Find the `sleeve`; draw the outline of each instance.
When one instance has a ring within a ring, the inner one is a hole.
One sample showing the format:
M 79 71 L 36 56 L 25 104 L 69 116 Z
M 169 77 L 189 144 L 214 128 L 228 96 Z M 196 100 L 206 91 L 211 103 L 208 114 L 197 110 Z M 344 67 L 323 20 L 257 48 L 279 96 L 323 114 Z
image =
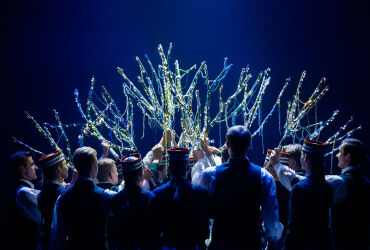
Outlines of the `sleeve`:
M 60 208 L 60 197 L 59 197 L 56 202 L 54 209 L 53 221 L 52 222 L 50 240 L 50 244 L 49 248 L 57 250 L 61 249 L 65 249 L 67 234 L 65 222 L 63 218 L 63 215 Z
M 194 178 L 192 178 L 192 184 L 198 186 L 200 186 L 207 190 L 207 191 L 212 192 L 212 186 L 214 185 L 215 177 L 215 167 L 211 167 L 198 173 L 194 175 Z
M 25 217 L 37 223 L 41 224 L 41 214 L 38 208 L 38 199 L 37 201 L 38 194 L 42 191 L 26 187 L 23 187 L 17 191 L 16 201 L 17 207 L 20 213 Z
M 217 166 L 222 164 L 222 162 L 221 157 L 218 156 L 214 154 L 212 154 L 208 157 L 209 163 L 209 165 L 212 166 Z M 205 157 L 207 157 L 206 155 Z
M 265 228 L 266 228 L 266 234 L 268 238 L 271 243 L 276 244 L 280 240 L 284 227 L 279 221 L 278 206 L 276 195 L 276 187 L 275 182 L 272 176 L 265 169 L 261 169 L 261 201 L 262 199 L 261 208 L 261 212 Z
M 143 162 L 145 166 L 150 167 L 154 159 L 153 153 L 151 149 L 145 156 L 143 159 Z
M 326 175 L 325 178 L 334 188 L 333 200 L 333 204 L 337 204 L 343 202 L 346 197 L 347 197 L 348 193 L 348 189 L 346 184 L 342 177 L 341 177 L 337 175 Z
M 292 189 L 292 186 L 291 181 L 295 178 L 297 177 L 295 171 L 286 166 L 282 165 L 279 161 L 274 167 L 274 169 L 282 185 L 289 191 L 293 190 Z

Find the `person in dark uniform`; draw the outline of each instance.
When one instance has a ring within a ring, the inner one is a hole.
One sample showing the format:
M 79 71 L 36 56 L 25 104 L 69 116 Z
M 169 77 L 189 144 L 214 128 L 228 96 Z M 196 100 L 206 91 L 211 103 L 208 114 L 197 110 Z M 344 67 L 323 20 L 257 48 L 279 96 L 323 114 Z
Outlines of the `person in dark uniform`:
M 366 149 L 363 143 L 355 139 L 349 138 L 344 140 L 337 155 L 338 161 L 338 167 L 342 169 L 341 177 L 342 177 L 347 187 L 347 193 L 343 201 L 337 204 L 334 204 L 332 210 L 332 221 L 334 241 L 336 249 L 344 250 L 370 249 L 370 243 L 369 239 L 370 235 L 369 229 L 370 223 L 370 186 L 369 181 L 364 175 L 361 166 L 364 162 L 364 167 L 368 167 L 368 164 L 366 156 Z
M 93 179 L 96 178 L 98 169 L 98 162 L 95 150 L 89 147 L 77 148 L 73 156 L 73 164 L 78 172 L 78 177 L 75 182 L 67 190 L 61 194 L 56 203 L 52 225 L 50 241 L 50 249 L 107 249 L 107 244 L 106 227 L 107 217 L 110 211 L 109 203 L 112 196 L 115 192 L 102 189 L 94 184 Z
M 189 249 L 205 249 L 205 241 L 209 235 L 209 197 L 207 191 L 203 188 L 192 185 L 186 178 L 186 173 L 189 162 L 189 150 L 185 148 L 172 148 L 168 150 L 168 164 L 171 175 L 171 180 L 154 190 L 151 201 L 151 215 L 155 223 L 153 228 L 157 239 L 159 239 L 159 246 L 166 248 Z
M 211 195 L 212 203 L 212 217 L 214 220 L 210 249 L 262 249 L 262 222 L 264 222 L 266 232 L 265 235 L 270 244 L 275 245 L 279 240 L 283 231 L 283 227 L 279 221 L 277 200 L 276 199 L 276 187 L 273 177 L 264 169 L 251 163 L 246 155 L 248 149 L 250 145 L 251 135 L 247 127 L 243 126 L 233 126 L 227 131 L 226 138 L 226 146 L 228 150 L 229 158 L 225 163 L 209 171 L 202 171 L 205 173 L 201 176 L 202 182 L 208 183 L 209 191 Z
M 37 178 L 35 165 L 30 152 L 20 151 L 12 155 L 9 160 L 9 165 L 13 174 L 17 179 L 16 185 L 14 190 L 10 196 L 9 212 L 11 225 L 10 226 L 11 245 L 13 249 L 37 249 L 41 241 L 42 234 L 41 217 L 37 202 L 37 197 L 41 190 L 34 189 L 34 184 L 30 181 L 35 181 Z
M 118 192 L 118 173 L 116 165 L 114 160 L 109 158 L 104 158 L 98 161 L 98 171 L 97 180 L 100 182 L 96 185 L 104 189 L 108 189 L 113 191 Z
M 54 206 L 56 201 L 60 194 L 65 191 L 65 186 L 64 179 L 68 178 L 68 170 L 67 165 L 64 154 L 60 151 L 57 151 L 44 156 L 39 160 L 40 166 L 43 171 L 43 188 L 41 192 L 38 197 L 38 206 L 42 216 L 44 224 L 44 236 L 42 241 L 45 249 L 47 249 L 49 244 L 50 236 L 51 226 L 53 219 Z
M 329 209 L 332 203 L 333 197 L 333 187 L 325 180 L 324 171 L 324 156 L 326 149 L 326 144 L 318 141 L 305 139 L 302 147 L 301 160 L 302 168 L 306 169 L 306 178 L 294 185 L 291 192 L 290 205 L 290 215 L 289 219 L 288 230 L 284 244 L 284 249 L 331 249 L 329 229 Z
M 121 159 L 122 172 L 125 183 L 123 190 L 116 195 L 114 197 L 111 202 L 112 212 L 114 217 L 110 220 L 111 224 L 110 241 L 111 248 L 126 249 L 148 249 L 154 245 L 154 242 L 150 239 L 152 227 L 149 215 L 149 203 L 151 195 L 151 192 L 140 187 L 143 180 L 143 169 L 144 165 L 140 154 L 137 153 L 125 156 Z

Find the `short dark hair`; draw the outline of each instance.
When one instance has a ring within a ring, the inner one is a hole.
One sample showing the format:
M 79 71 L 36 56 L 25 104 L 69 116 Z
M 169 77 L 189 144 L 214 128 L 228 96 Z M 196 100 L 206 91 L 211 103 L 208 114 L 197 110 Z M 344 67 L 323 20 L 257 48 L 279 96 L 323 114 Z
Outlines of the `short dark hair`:
M 84 177 L 89 176 L 92 166 L 93 163 L 96 158 L 97 152 L 96 154 L 96 150 L 90 147 L 82 147 L 75 150 L 73 157 L 73 164 L 76 169 L 78 172 L 79 176 Z
M 55 179 L 58 175 L 58 166 L 60 166 L 61 165 L 63 161 L 61 162 L 60 162 L 51 166 L 43 168 L 42 172 L 43 174 L 44 181 L 47 180 L 51 180 Z
M 346 155 L 349 153 L 350 155 L 350 165 L 360 165 L 364 160 L 365 162 L 367 152 L 366 148 L 362 142 L 356 139 L 352 138 L 348 138 L 344 140 L 342 144 L 343 146 L 343 154 Z
M 237 155 L 241 155 L 245 154 L 248 149 L 250 145 L 251 139 L 251 134 L 247 127 L 240 125 L 239 125 L 229 128 L 226 134 L 226 139 L 232 152 Z
M 11 170 L 11 171 L 16 178 L 20 178 L 22 177 L 21 173 L 19 169 L 20 166 L 26 166 L 27 162 L 27 158 L 32 156 L 32 153 L 28 151 L 19 151 L 15 153 L 9 158 L 9 159 L 8 163 Z
M 289 158 L 291 158 L 295 160 L 297 168 L 300 169 L 302 168 L 300 160 L 302 148 L 302 145 L 300 144 L 289 144 L 282 147 L 282 152 L 285 152 L 290 154 Z
M 126 183 L 130 183 L 135 184 L 138 180 L 139 177 L 142 173 L 142 167 L 139 168 L 134 170 L 132 170 L 128 171 L 123 169 L 122 174 L 123 178 L 125 182 Z
M 227 149 L 226 145 L 223 145 L 222 148 L 221 152 L 221 156 L 225 162 L 228 161 L 229 157 L 228 149 Z

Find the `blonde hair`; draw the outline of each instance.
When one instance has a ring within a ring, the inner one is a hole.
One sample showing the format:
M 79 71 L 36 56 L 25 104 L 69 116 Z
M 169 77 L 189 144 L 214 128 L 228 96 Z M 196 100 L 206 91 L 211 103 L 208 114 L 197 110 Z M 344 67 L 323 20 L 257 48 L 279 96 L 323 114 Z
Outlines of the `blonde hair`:
M 105 182 L 109 181 L 109 173 L 115 170 L 116 167 L 115 162 L 113 159 L 108 158 L 104 158 L 98 161 L 98 173 L 97 178 L 99 182 Z

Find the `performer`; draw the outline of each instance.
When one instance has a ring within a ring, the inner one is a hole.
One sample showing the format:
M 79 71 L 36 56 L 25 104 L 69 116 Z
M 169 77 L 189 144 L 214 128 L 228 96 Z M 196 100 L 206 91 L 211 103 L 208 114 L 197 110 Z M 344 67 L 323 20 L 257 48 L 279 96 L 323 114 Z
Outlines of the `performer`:
M 290 201 L 290 215 L 289 219 L 288 230 L 284 244 L 284 249 L 331 249 L 329 230 L 329 209 L 332 203 L 333 195 L 333 187 L 325 180 L 324 173 L 324 156 L 327 144 L 317 141 L 305 139 L 303 144 L 301 158 L 302 169 L 306 169 L 307 177 L 293 186 Z
M 166 248 L 193 249 L 205 249 L 205 239 L 207 239 L 209 234 L 209 217 L 208 213 L 209 199 L 207 192 L 203 188 L 192 185 L 186 178 L 186 172 L 189 160 L 189 150 L 185 148 L 172 148 L 168 150 L 168 162 L 170 171 L 172 177 L 170 181 L 157 188 L 153 192 L 153 196 L 151 202 L 151 211 L 155 224 L 155 236 L 160 239 L 159 245 Z
M 333 233 L 336 249 L 369 249 L 370 245 L 369 237 L 370 237 L 369 227 L 370 223 L 370 185 L 369 180 L 365 177 L 360 164 L 365 163 L 367 168 L 366 149 L 363 143 L 357 139 L 348 138 L 343 141 L 336 156 L 338 159 L 338 167 L 342 169 L 341 176 L 346 184 L 348 191 L 343 201 L 335 204 L 332 209 L 332 219 Z
M 106 222 L 109 211 L 109 203 L 112 196 L 117 193 L 108 190 L 104 190 L 94 185 L 93 179 L 96 178 L 98 169 L 98 162 L 95 150 L 89 147 L 77 148 L 73 156 L 73 163 L 78 172 L 78 178 L 58 199 L 56 203 L 51 231 L 50 246 L 51 249 L 107 249 L 106 228 Z
M 290 191 L 285 188 L 279 179 L 274 169 L 274 166 L 269 162 L 273 150 L 269 149 L 265 161 L 264 166 L 270 166 L 266 169 L 273 175 L 276 185 L 277 191 L 277 198 L 279 209 L 279 217 L 280 221 L 284 226 L 284 231 L 283 236 L 285 236 L 286 231 L 288 223 L 289 213 L 289 209 Z M 282 147 L 280 162 L 282 165 L 287 166 L 298 174 L 304 175 L 301 165 L 300 161 L 302 145 L 298 144 L 289 144 Z M 281 172 L 278 174 L 281 175 Z
M 51 225 L 53 220 L 53 216 L 54 206 L 56 201 L 60 194 L 65 191 L 65 186 L 64 179 L 68 178 L 68 170 L 67 165 L 64 154 L 60 151 L 56 151 L 58 152 L 51 153 L 43 157 L 39 161 L 40 165 L 43 171 L 43 188 L 41 192 L 38 197 L 38 206 L 43 218 L 44 224 L 44 230 L 43 245 L 47 250 L 49 243 L 50 237 Z
M 226 138 L 226 144 L 230 159 L 223 164 L 210 171 L 205 171 L 203 178 L 210 179 L 209 189 L 212 199 L 212 207 L 214 222 L 212 237 L 211 248 L 218 249 L 228 249 L 237 248 L 258 249 L 262 249 L 261 233 L 263 220 L 266 230 L 266 234 L 269 241 L 273 245 L 277 243 L 281 236 L 284 227 L 279 222 L 275 183 L 272 176 L 265 170 L 249 162 L 246 153 L 250 145 L 251 135 L 248 129 L 244 126 L 233 126 L 227 131 Z
M 11 193 L 10 200 L 10 217 L 11 225 L 10 229 L 12 249 L 37 249 L 38 246 L 41 240 L 41 215 L 38 206 L 37 197 L 41 191 L 34 189 L 34 185 L 31 181 L 37 180 L 36 169 L 31 152 L 19 151 L 12 155 L 9 160 L 9 165 L 13 174 L 17 179 L 15 190 Z
M 117 194 L 112 200 L 111 204 L 114 217 L 110 222 L 112 222 L 112 227 L 111 248 L 126 249 L 146 249 L 153 247 L 154 243 L 151 239 L 152 229 L 151 221 L 149 215 L 149 203 L 151 195 L 151 192 L 141 188 L 141 184 L 143 179 L 143 169 L 144 165 L 141 158 L 141 155 L 136 153 L 126 156 L 121 159 L 122 170 L 125 183 L 124 189 Z

